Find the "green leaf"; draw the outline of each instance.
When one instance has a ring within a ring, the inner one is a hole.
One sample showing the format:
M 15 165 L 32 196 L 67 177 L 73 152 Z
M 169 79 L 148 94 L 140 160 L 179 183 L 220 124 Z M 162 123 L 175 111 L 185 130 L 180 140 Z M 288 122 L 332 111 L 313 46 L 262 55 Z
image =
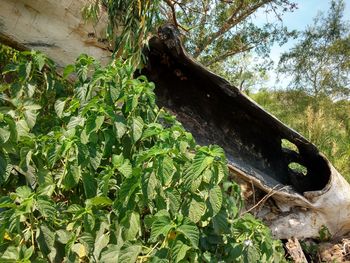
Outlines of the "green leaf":
M 223 198 L 221 188 L 217 185 L 215 185 L 211 190 L 210 188 L 209 195 L 209 201 L 211 206 L 213 210 L 213 214 L 216 215 L 221 209 L 223 201 Z
M 131 176 L 132 174 L 132 167 L 130 161 L 127 159 L 126 159 L 121 166 L 117 167 L 117 169 L 121 174 L 127 178 Z
M 97 196 L 86 200 L 86 206 L 94 206 L 101 207 L 108 206 L 112 205 L 113 201 L 110 198 L 101 196 Z
M 119 246 L 112 245 L 108 245 L 110 240 L 109 233 L 103 233 L 100 235 L 96 236 L 95 244 L 94 247 L 94 251 L 93 253 L 96 259 L 99 259 L 102 251 L 108 244 L 107 251 L 102 252 L 101 258 L 101 262 L 118 262 L 116 261 L 109 261 L 109 259 L 113 259 L 114 258 L 118 259 L 119 255 Z
M 68 124 L 67 125 L 67 130 L 69 130 L 73 129 L 77 126 L 80 125 L 78 126 L 83 126 L 85 121 L 85 119 L 79 116 L 72 116 Z
M 144 124 L 144 123 L 141 117 L 137 116 L 139 117 L 133 118 L 131 128 L 132 126 L 132 134 L 134 142 L 138 141 L 141 137 L 142 136 L 142 132 Z
M 10 175 L 12 169 L 12 165 L 10 164 L 10 160 L 8 154 L 5 152 L 0 151 L 0 186 L 7 181 Z
M 9 139 L 11 134 L 11 132 L 8 128 L 4 128 L 0 127 L 0 142 L 1 144 L 5 144 Z
M 41 224 L 43 225 L 40 225 L 37 232 L 36 239 L 38 243 L 40 251 L 45 255 L 47 256 L 51 251 L 54 245 L 55 238 L 55 234 L 48 228 L 46 224 Z
M 217 215 L 213 217 L 212 221 L 215 233 L 219 234 L 220 235 L 230 233 L 229 223 L 228 220 L 228 216 L 226 212 L 222 210 L 220 210 L 220 211 Z
M 96 180 L 91 172 L 90 173 L 88 172 L 89 173 L 85 173 L 82 175 L 82 179 L 84 190 L 85 196 L 86 198 L 90 198 L 94 196 L 96 196 L 97 190 L 97 185 Z
M 187 251 L 188 251 L 192 248 L 191 247 L 185 244 L 181 241 L 180 240 L 176 240 L 175 244 L 172 249 L 173 259 L 174 257 L 176 263 L 179 262 L 185 258 Z
M 16 124 L 18 136 L 22 137 L 23 136 L 27 136 L 30 130 L 30 129 L 26 121 L 24 120 L 20 120 L 16 122 Z
M 2 255 L 0 259 L 3 260 L 5 261 L 3 262 L 17 262 L 17 259 L 19 259 L 19 247 L 9 246 Z
M 79 258 L 85 258 L 83 257 L 87 256 L 87 251 L 84 245 L 80 243 L 77 243 L 73 245 L 71 249 L 73 249 L 71 250 L 77 254 Z
M 116 130 L 117 137 L 120 139 L 125 134 L 127 130 L 127 126 L 122 122 L 114 122 L 114 126 Z
M 174 214 L 176 214 L 178 211 L 180 207 L 181 203 L 181 196 L 179 192 L 176 189 L 170 188 L 166 190 L 166 192 L 167 200 L 170 211 Z
M 89 150 L 90 163 L 94 170 L 97 170 L 100 165 L 103 155 L 103 149 L 100 149 L 104 147 L 102 145 L 101 148 L 97 146 L 93 147 L 90 147 Z
M 182 225 L 178 226 L 176 230 L 184 235 L 190 242 L 194 248 L 198 248 L 199 238 L 199 231 L 196 225 L 188 218 L 184 218 Z
M 67 244 L 70 239 L 71 239 L 72 235 L 71 233 L 66 230 L 62 229 L 56 231 L 56 235 L 57 241 L 63 244 Z
M 30 246 L 29 248 L 25 250 L 23 257 L 24 259 L 29 260 L 32 255 L 34 251 L 34 246 Z
M 211 165 L 214 159 L 213 157 L 209 156 L 207 156 L 201 152 L 197 153 L 194 159 L 193 168 L 193 176 L 194 178 L 198 178 L 204 170 L 208 168 L 209 165 Z
M 67 65 L 64 69 L 63 74 L 63 78 L 68 78 L 66 77 L 75 71 L 75 66 L 70 64 L 71 65 Z
M 63 183 L 66 189 L 70 189 L 76 186 L 81 178 L 81 167 L 74 164 L 69 164 L 67 170 L 67 172 L 64 178 Z
M 151 235 L 150 240 L 153 242 L 155 242 L 159 236 L 163 235 L 165 238 L 171 229 L 175 227 L 175 225 L 173 224 L 168 216 L 160 216 L 153 222 L 151 230 Z
M 57 100 L 56 101 L 54 105 L 54 108 L 56 113 L 59 118 L 62 118 L 65 105 L 66 101 L 67 100 L 62 100 L 61 98 Z
M 40 53 L 36 53 L 34 57 L 34 59 L 37 65 L 38 69 L 38 71 L 41 71 L 44 66 L 46 62 L 46 58 L 44 54 Z
M 114 263 L 119 262 L 120 250 L 120 246 L 118 245 L 109 244 L 107 247 L 101 254 L 100 262 L 107 263 Z M 95 258 L 100 258 L 97 256 L 95 256 Z
M 173 161 L 170 157 L 166 156 L 162 161 L 159 168 L 160 172 L 161 180 L 162 178 L 162 183 L 164 186 L 168 186 L 172 181 L 172 177 L 174 173 L 175 169 L 173 162 Z
M 31 61 L 27 63 L 26 66 L 26 71 L 25 69 L 26 73 L 26 77 L 24 78 L 28 79 L 30 77 L 31 73 L 32 66 L 32 62 Z
M 140 219 L 140 215 L 136 212 L 131 212 L 129 216 L 125 217 L 125 218 L 122 223 L 122 224 L 125 228 L 124 233 L 123 231 L 124 240 L 129 241 L 134 240 L 138 235 L 138 234 L 141 230 Z
M 143 248 L 139 245 L 126 245 L 121 249 L 119 258 L 118 262 L 123 263 L 131 263 L 136 262 L 138 256 L 141 252 L 141 248 Z
M 52 220 L 55 218 L 56 211 L 57 211 L 54 203 L 48 197 L 44 196 L 39 196 L 36 203 L 38 210 L 44 218 Z
M 205 203 L 201 199 L 197 197 L 193 197 L 190 203 L 189 208 L 188 216 L 193 222 L 197 223 L 205 213 L 206 209 L 206 207 Z
M 157 194 L 156 189 L 158 182 L 156 177 L 154 173 L 151 173 L 147 179 L 146 181 L 147 185 L 147 191 L 146 196 L 148 200 L 153 200 Z

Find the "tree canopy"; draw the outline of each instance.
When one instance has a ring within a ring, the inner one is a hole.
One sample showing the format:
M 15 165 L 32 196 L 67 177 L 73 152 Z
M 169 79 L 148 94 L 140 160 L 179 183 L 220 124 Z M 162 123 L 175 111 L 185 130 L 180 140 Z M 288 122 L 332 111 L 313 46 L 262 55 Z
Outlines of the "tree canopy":
M 344 0 L 336 1 L 332 0 L 330 4 L 330 8 L 327 14 L 319 14 L 314 20 L 313 24 L 308 26 L 306 30 L 302 32 L 299 42 L 289 51 L 283 54 L 280 61 L 279 71 L 285 75 L 292 77 L 289 86 L 294 89 L 298 89 L 306 91 L 307 93 L 316 97 L 323 95 L 327 95 L 334 99 L 340 99 L 349 98 L 350 92 L 349 86 L 350 84 L 350 61 L 349 56 L 350 44 L 350 25 L 348 21 L 344 20 Z

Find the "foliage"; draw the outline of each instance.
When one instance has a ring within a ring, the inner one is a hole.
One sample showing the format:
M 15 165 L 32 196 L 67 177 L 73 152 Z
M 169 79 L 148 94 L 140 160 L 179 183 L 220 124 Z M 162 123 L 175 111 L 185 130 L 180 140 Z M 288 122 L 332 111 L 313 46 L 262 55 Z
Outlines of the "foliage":
M 221 262 L 281 262 L 283 258 L 283 249 L 280 242 L 272 239 L 268 228 L 248 214 L 243 217 L 238 216 L 241 200 L 238 186 L 227 179 L 228 170 L 227 163 L 223 150 L 217 146 L 198 146 L 177 120 L 155 104 L 154 86 L 144 77 L 133 78 L 134 69 L 125 62 L 117 60 L 103 68 L 92 58 L 82 54 L 75 63 L 64 68 L 63 79 L 56 76 L 53 63 L 41 54 L 33 51 L 20 53 L 1 47 L 2 69 L 0 108 L 0 262 Z M 75 78 L 74 84 L 66 80 L 69 75 Z
M 279 67 L 279 71 L 284 74 L 292 77 L 290 84 L 290 88 L 305 90 L 309 95 L 318 96 L 327 95 L 335 99 L 349 98 L 350 90 L 349 91 L 350 78 L 349 41 L 350 36 L 349 23 L 343 19 L 345 5 L 343 0 L 332 0 L 330 8 L 326 15 L 320 14 L 314 19 L 314 23 L 303 32 L 299 41 L 290 51 L 283 54 L 280 61 Z
M 185 42 L 188 49 L 195 58 L 207 66 L 213 65 L 215 63 L 224 61 L 228 58 L 237 54 L 248 52 L 254 49 L 259 55 L 265 55 L 269 53 L 270 46 L 275 43 L 284 43 L 289 37 L 294 35 L 294 32 L 290 32 L 279 23 L 284 12 L 292 11 L 296 9 L 296 4 L 288 0 L 247 0 L 225 1 L 195 0 L 197 1 L 172 1 L 177 8 L 177 16 L 179 23 L 189 31 L 185 36 Z M 273 14 L 277 17 L 277 21 L 272 19 L 270 20 L 275 22 L 256 22 L 255 16 L 260 14 Z
M 350 182 L 350 168 L 349 164 L 350 160 L 350 102 L 347 100 L 332 101 L 328 96 L 320 96 L 316 98 L 307 94 L 303 91 L 292 90 L 286 91 L 273 91 L 262 90 L 251 95 L 254 100 L 282 121 L 305 136 L 309 140 L 318 146 L 321 152 L 324 153 L 331 162 L 346 179 Z
M 236 85 L 240 85 L 243 81 L 256 83 L 254 69 L 244 67 L 240 67 L 238 71 L 232 70 L 237 68 L 243 57 L 248 58 L 254 52 L 265 59 L 259 63 L 258 70 L 262 72 L 271 65 L 268 56 L 271 46 L 276 43 L 282 45 L 291 37 L 295 37 L 296 32 L 287 30 L 282 23 L 282 17 L 284 13 L 293 11 L 298 7 L 293 1 L 287 0 L 236 0 L 232 1 L 202 0 L 189 1 L 161 0 L 154 1 L 146 0 L 93 0 L 83 9 L 84 18 L 91 18 L 96 21 L 102 10 L 107 10 L 109 21 L 108 34 L 112 39 L 116 34 L 115 45 L 117 58 L 125 53 L 139 59 L 141 48 L 147 44 L 147 39 L 150 32 L 154 34 L 155 29 L 162 23 L 172 23 L 181 31 L 184 44 L 189 53 L 197 60 L 217 73 L 233 77 L 231 81 Z M 256 19 L 256 16 L 269 16 L 267 21 Z
M 109 23 L 107 29 L 107 36 L 114 41 L 115 49 L 115 53 L 117 57 L 123 57 L 133 61 L 136 65 L 141 59 L 142 49 L 147 43 L 147 36 L 156 26 L 156 21 L 159 21 L 159 15 L 158 15 L 160 0 L 92 0 L 82 9 L 82 14 L 85 19 L 97 22 L 101 13 L 106 10 L 109 18 Z

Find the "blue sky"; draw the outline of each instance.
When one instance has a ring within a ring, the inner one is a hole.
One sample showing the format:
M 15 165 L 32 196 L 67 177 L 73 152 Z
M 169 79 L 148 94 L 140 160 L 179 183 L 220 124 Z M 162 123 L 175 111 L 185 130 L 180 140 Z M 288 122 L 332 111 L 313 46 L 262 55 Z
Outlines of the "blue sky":
M 283 19 L 283 24 L 291 30 L 295 29 L 300 31 L 304 29 L 313 22 L 313 18 L 320 12 L 326 13 L 330 5 L 330 1 L 326 0 L 294 0 L 298 5 L 298 9 L 291 13 L 284 14 Z M 278 45 L 274 46 L 271 51 L 271 58 L 277 63 L 281 54 L 286 51 L 293 46 L 294 41 L 292 40 L 287 43 L 281 47 Z M 270 79 L 267 84 L 268 88 L 273 88 L 276 86 L 276 77 L 275 73 L 271 72 L 270 75 Z M 350 20 L 350 0 L 345 0 L 346 9 L 345 7 L 344 17 L 346 20 Z M 288 83 L 287 80 L 277 84 L 279 86 L 285 87 Z M 262 19 L 266 19 L 266 17 L 257 17 L 258 20 Z

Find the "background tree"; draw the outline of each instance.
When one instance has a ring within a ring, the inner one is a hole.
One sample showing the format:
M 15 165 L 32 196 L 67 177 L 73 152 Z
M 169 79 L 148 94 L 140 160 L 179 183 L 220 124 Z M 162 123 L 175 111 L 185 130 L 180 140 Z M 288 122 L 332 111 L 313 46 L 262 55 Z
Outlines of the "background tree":
M 350 43 L 350 37 L 349 22 L 343 19 L 344 9 L 345 5 L 343 0 L 332 0 L 330 8 L 327 14 L 320 13 L 314 20 L 314 23 L 303 32 L 299 41 L 290 51 L 283 54 L 279 63 L 279 72 L 285 75 L 292 77 L 289 87 L 295 89 L 300 89 L 315 97 L 323 95 L 327 95 L 334 99 L 349 98 L 350 70 L 350 61 L 349 57 Z
M 274 43 L 284 44 L 290 36 L 295 36 L 295 32 L 290 32 L 282 24 L 282 17 L 285 12 L 294 11 L 297 7 L 293 1 L 287 0 L 195 0 L 162 0 L 152 1 L 130 0 L 117 0 L 113 1 L 101 0 L 95 0 L 85 7 L 83 14 L 87 17 L 98 19 L 98 13 L 103 8 L 107 9 L 110 20 L 108 31 L 111 37 L 118 35 L 115 40 L 116 55 L 122 55 L 126 50 L 129 55 L 141 50 L 142 46 L 147 42 L 147 35 L 150 31 L 154 33 L 160 23 L 171 22 L 179 29 L 182 34 L 184 43 L 188 52 L 197 60 L 217 73 L 230 76 L 234 84 L 240 87 L 242 83 L 246 84 L 255 80 L 255 71 L 252 67 L 237 67 L 243 59 L 248 64 L 253 63 L 252 56 L 253 51 L 267 60 L 270 48 Z M 256 16 L 268 16 L 270 20 L 262 19 L 256 24 Z M 270 59 L 265 64 L 259 64 L 258 71 L 262 71 L 262 65 L 266 68 L 270 64 Z M 228 70 L 230 67 L 238 70 Z

